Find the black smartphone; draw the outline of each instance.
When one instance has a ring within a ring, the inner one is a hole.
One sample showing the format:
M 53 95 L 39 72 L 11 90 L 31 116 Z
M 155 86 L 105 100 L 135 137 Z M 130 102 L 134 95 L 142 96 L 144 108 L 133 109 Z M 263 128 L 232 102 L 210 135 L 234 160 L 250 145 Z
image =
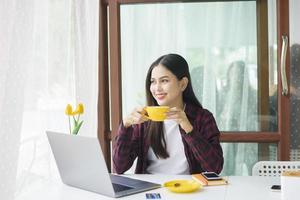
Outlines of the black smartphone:
M 222 179 L 219 175 L 214 172 L 202 172 L 201 174 L 208 180 L 218 180 Z
M 281 185 L 272 185 L 271 188 L 271 190 L 276 191 L 280 191 L 281 189 Z

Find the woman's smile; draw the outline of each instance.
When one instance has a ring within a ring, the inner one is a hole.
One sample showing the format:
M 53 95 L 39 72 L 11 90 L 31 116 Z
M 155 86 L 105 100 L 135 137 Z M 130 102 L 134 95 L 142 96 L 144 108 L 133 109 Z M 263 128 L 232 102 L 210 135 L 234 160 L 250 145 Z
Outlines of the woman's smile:
M 166 94 L 167 93 L 160 93 L 155 95 L 156 99 L 161 100 L 163 100 L 165 98 Z

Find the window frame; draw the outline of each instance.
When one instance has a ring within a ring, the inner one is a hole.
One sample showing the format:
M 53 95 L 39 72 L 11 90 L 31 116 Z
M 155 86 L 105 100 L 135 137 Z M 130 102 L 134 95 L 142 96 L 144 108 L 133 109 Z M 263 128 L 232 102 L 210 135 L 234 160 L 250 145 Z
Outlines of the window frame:
M 121 62 L 120 16 L 120 7 L 122 4 L 157 3 L 194 2 L 185 0 L 100 0 L 99 9 L 99 75 L 98 114 L 98 136 L 109 171 L 111 168 L 111 145 L 112 139 L 116 136 L 122 117 Z M 241 142 L 274 143 L 278 143 L 278 160 L 289 160 L 290 150 L 289 144 L 290 132 L 290 116 L 289 95 L 285 96 L 281 95 L 282 88 L 281 83 L 280 69 L 281 47 L 281 36 L 285 35 L 289 36 L 289 0 L 277 0 L 277 36 L 278 50 L 277 55 L 278 71 L 278 132 L 272 132 L 265 131 L 255 132 L 221 132 L 220 138 L 221 142 L 232 142 L 237 143 Z M 267 0 L 256 0 L 257 4 L 257 22 L 258 66 L 262 66 L 258 70 L 258 77 L 259 85 L 264 86 L 259 88 L 258 95 L 258 99 L 261 104 L 258 112 L 262 115 L 268 113 L 268 80 L 264 77 L 269 77 L 268 48 L 268 34 L 267 25 L 268 21 L 267 16 Z M 290 81 L 289 72 L 289 59 L 285 60 L 288 85 Z M 285 58 L 290 58 L 289 47 Z M 266 130 L 267 124 L 262 124 L 262 128 Z M 221 0 L 212 1 L 198 1 L 201 2 L 216 2 Z

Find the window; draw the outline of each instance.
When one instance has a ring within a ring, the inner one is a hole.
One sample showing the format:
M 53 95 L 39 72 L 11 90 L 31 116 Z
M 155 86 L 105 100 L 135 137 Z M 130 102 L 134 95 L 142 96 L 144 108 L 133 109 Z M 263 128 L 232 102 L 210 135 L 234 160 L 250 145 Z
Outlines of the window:
M 248 162 L 246 156 L 244 160 L 237 160 L 237 165 L 244 164 L 246 169 L 242 172 L 232 171 L 232 165 L 224 166 L 224 174 L 249 174 L 254 163 L 262 158 L 277 159 L 288 159 L 288 130 L 288 116 L 282 111 L 287 108 L 288 97 L 280 95 L 281 86 L 278 73 L 281 44 L 278 36 L 289 33 L 284 26 L 277 22 L 279 18 L 281 22 L 287 20 L 281 16 L 286 12 L 283 1 L 251 1 L 177 2 L 160 3 L 149 1 L 132 1 L 109 2 L 109 61 L 111 92 L 105 96 L 110 96 L 111 112 L 111 131 L 99 132 L 101 138 L 110 139 L 115 135 L 119 124 L 123 116 L 128 114 L 136 105 L 145 105 L 144 82 L 146 72 L 150 64 L 159 56 L 171 52 L 180 53 L 188 60 L 194 88 L 201 103 L 214 114 L 221 132 L 221 139 L 225 157 L 233 159 L 237 153 L 243 151 L 244 155 L 253 154 L 252 161 Z M 275 31 L 278 27 L 279 33 Z

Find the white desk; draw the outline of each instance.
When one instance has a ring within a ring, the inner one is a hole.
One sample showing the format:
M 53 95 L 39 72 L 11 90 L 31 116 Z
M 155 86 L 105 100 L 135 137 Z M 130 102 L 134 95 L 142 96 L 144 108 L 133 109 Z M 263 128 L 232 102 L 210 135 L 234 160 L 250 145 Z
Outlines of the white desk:
M 162 199 L 169 200 L 194 200 L 198 199 L 205 200 L 245 200 L 280 200 L 281 198 L 280 192 L 274 192 L 269 189 L 271 185 L 280 183 L 280 179 L 272 177 L 232 176 L 228 178 L 229 184 L 226 186 L 208 186 L 194 193 L 180 194 L 173 193 L 164 188 L 161 188 L 120 198 L 118 199 L 135 200 L 146 200 L 145 193 L 160 193 Z M 60 182 L 45 182 L 37 186 L 27 193 L 17 197 L 16 200 L 66 200 L 70 199 L 75 200 L 91 200 L 114 199 L 91 192 L 67 186 Z M 175 179 L 191 179 L 191 176 L 185 175 L 129 175 L 129 177 L 160 183 Z

